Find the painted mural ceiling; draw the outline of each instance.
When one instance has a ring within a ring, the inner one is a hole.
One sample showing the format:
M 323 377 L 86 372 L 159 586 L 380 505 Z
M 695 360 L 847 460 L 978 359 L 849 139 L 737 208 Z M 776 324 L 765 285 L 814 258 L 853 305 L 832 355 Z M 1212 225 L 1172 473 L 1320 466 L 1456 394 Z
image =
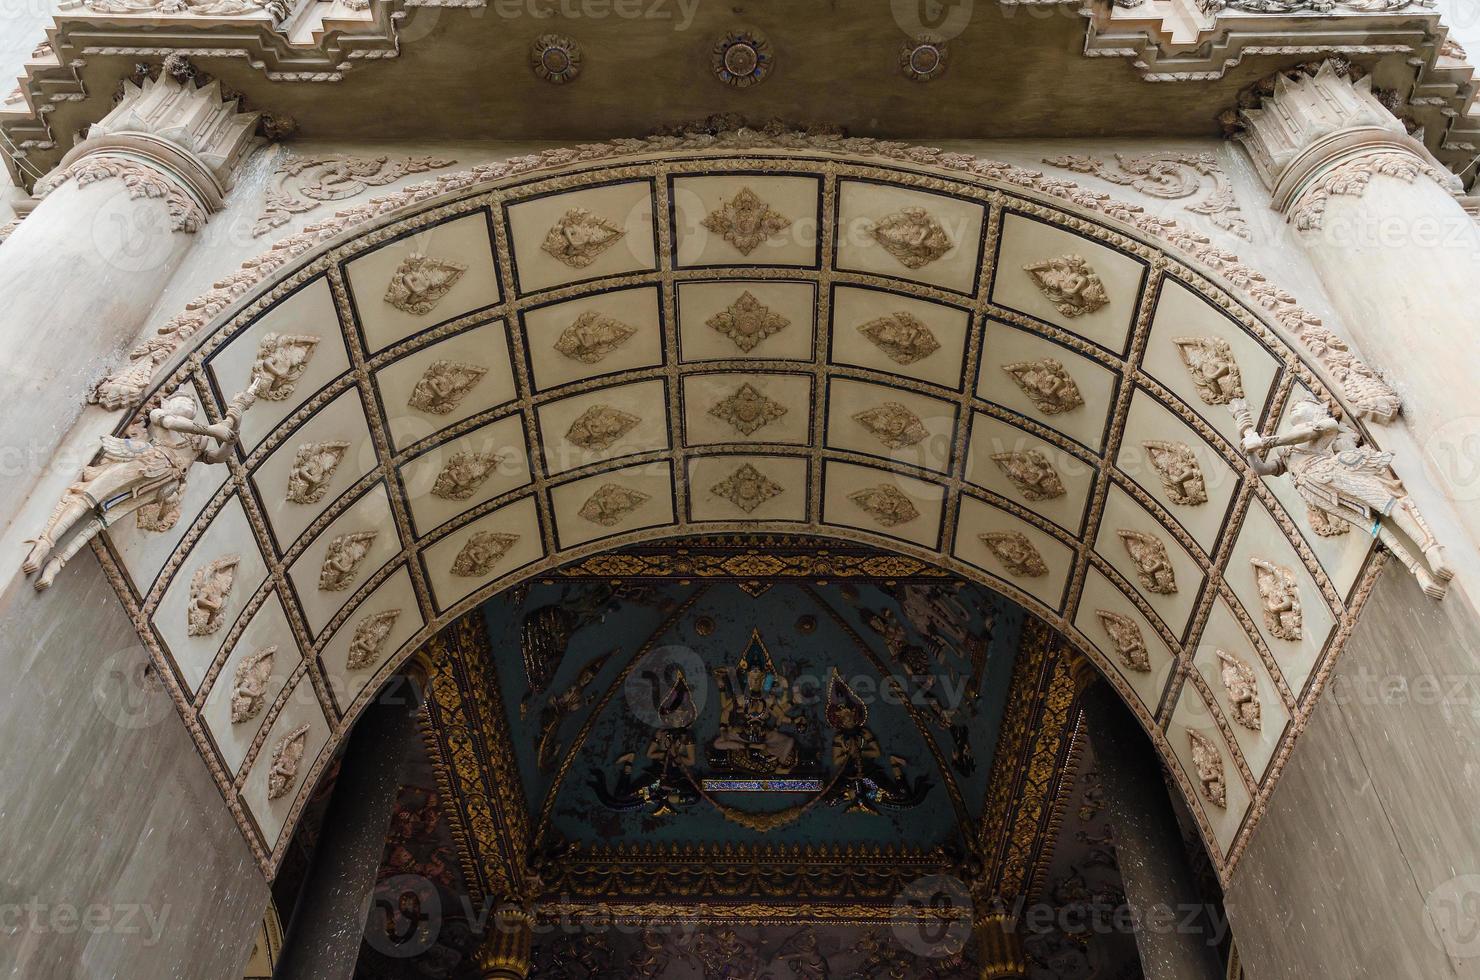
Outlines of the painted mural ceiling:
M 539 910 L 532 976 L 554 980 L 721 978 L 732 980 L 976 976 L 968 917 L 922 924 L 897 918 L 914 893 L 947 882 L 969 910 L 967 875 L 978 873 L 1003 895 L 1060 909 L 1123 904 L 1113 839 L 1075 708 L 1066 647 L 1021 607 L 983 588 L 932 572 L 899 578 L 601 577 L 573 572 L 511 589 L 460 621 L 423 658 L 429 677 L 423 743 L 403 764 L 356 973 L 357 980 L 463 976 L 476 945 L 486 899 L 520 894 Z M 1133 940 L 1052 925 L 1028 944 L 1034 980 L 1129 980 L 1140 975 Z M 280 875 L 277 898 L 290 905 L 295 885 Z M 492 790 L 508 773 L 510 792 Z

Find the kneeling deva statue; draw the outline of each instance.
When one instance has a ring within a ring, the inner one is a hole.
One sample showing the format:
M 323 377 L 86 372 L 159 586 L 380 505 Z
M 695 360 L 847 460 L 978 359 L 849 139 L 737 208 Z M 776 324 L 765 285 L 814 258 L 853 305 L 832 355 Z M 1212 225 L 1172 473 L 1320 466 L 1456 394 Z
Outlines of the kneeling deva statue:
M 1290 410 L 1292 426 L 1284 435 L 1259 437 L 1247 405 L 1242 399 L 1228 405 L 1240 429 L 1242 449 L 1250 466 L 1262 476 L 1287 475 L 1306 503 L 1314 530 L 1323 535 L 1343 534 L 1349 524 L 1378 539 L 1410 570 L 1428 597 L 1443 599 L 1453 575 L 1440 545 L 1392 468 L 1392 454 L 1363 444 L 1357 431 L 1342 426 L 1321 404 L 1304 396 Z
M 160 515 L 176 514 L 190 469 L 198 461 L 218 464 L 226 459 L 238 437 L 243 413 L 254 403 L 263 382 L 259 377 L 243 392 L 233 398 L 224 421 L 210 426 L 196 420 L 196 401 L 182 389 L 149 413 L 144 440 L 103 435 L 99 460 L 83 469 L 80 479 L 67 489 L 42 533 L 35 539 L 22 567 L 26 576 L 41 572 L 34 584 L 38 592 L 50 586 L 64 565 L 101 531 L 146 506 L 155 507 Z M 58 541 L 86 518 L 63 547 L 55 551 Z

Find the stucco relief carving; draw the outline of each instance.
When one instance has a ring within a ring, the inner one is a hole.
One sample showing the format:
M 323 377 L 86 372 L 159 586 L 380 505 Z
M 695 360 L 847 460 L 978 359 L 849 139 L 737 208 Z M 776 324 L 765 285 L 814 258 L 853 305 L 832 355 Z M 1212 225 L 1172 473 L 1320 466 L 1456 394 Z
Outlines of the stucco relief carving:
M 36 189 L 37 196 L 43 196 L 71 179 L 80 187 L 104 180 L 116 179 L 122 182 L 130 199 L 150 198 L 164 201 L 168 209 L 171 230 L 175 232 L 195 233 L 206 223 L 207 216 L 202 207 L 178 184 L 166 178 L 153 168 L 133 160 L 98 154 L 84 157 L 39 183 Z
M 637 416 L 606 405 L 595 405 L 583 412 L 567 430 L 566 439 L 580 448 L 590 451 L 598 451 L 608 448 L 629 432 L 642 420 Z
M 727 85 L 737 88 L 745 88 L 763 81 L 772 70 L 773 56 L 768 39 L 761 33 L 751 30 L 737 30 L 728 32 L 717 41 L 711 51 L 711 68 L 716 78 Z
M 1296 576 L 1292 570 L 1264 559 L 1251 558 L 1264 621 L 1267 629 L 1275 637 L 1291 641 L 1299 641 L 1303 635 L 1303 617 Z
M 905 312 L 895 312 L 860 325 L 859 331 L 895 362 L 904 365 L 910 365 L 924 359 L 939 349 L 941 345 L 928 326 L 912 314 Z
M 584 208 L 571 208 L 550 229 L 541 245 L 544 251 L 562 263 L 574 269 L 585 269 L 626 233 L 622 228 Z
M 213 464 L 227 460 L 238 437 L 242 415 L 252 406 L 264 382 L 258 380 L 232 399 L 223 422 L 208 425 L 196 420 L 198 409 L 195 399 L 183 388 L 146 415 L 143 439 L 102 436 L 99 458 L 67 488 L 40 534 L 34 540 L 22 566 L 24 575 L 40 573 L 33 586 L 39 591 L 49 587 L 65 564 L 102 530 L 137 512 L 142 530 L 166 530 L 178 521 L 180 502 L 190 471 L 197 462 Z M 57 553 L 52 552 L 71 531 L 71 536 Z
M 303 504 L 317 503 L 323 498 L 350 444 L 345 441 L 328 441 L 303 444 L 298 447 L 288 477 L 286 498 L 288 502 Z
M 1244 396 L 1241 374 L 1230 343 L 1220 337 L 1181 337 L 1173 341 L 1201 400 L 1208 405 L 1222 405 Z
M 579 315 L 560 335 L 553 346 L 555 350 L 570 359 L 587 364 L 596 364 L 623 345 L 638 332 L 636 328 L 603 314 L 587 311 Z
M 1127 186 L 1153 197 L 1171 200 L 1185 199 L 1199 195 L 1206 187 L 1211 187 L 1199 200 L 1183 205 L 1186 211 L 1207 217 L 1215 226 L 1250 241 L 1250 232 L 1226 175 L 1217 162 L 1216 155 L 1209 152 L 1164 151 L 1133 156 L 1117 153 L 1113 165 L 1093 156 L 1066 155 L 1044 159 L 1045 164 L 1097 177 L 1122 186 Z
M 1412 8 L 1422 9 L 1435 7 L 1436 0 L 1200 0 L 1200 4 L 1207 12 L 1214 13 L 1225 9 L 1262 14 L 1282 14 L 1306 12 L 1326 15 L 1338 9 L 1360 13 L 1391 12 Z
M 254 385 L 259 379 L 258 396 L 271 401 L 281 401 L 290 398 L 307 367 L 320 341 L 320 337 L 307 335 L 287 335 L 271 332 L 262 336 L 252 370 Z
M 1025 499 L 1034 502 L 1061 497 L 1066 493 L 1066 489 L 1057 471 L 1049 458 L 1037 449 L 991 453 L 991 458 L 1019 491 Z
M 241 559 L 240 555 L 232 554 L 214 559 L 196 570 L 191 579 L 186 610 L 187 620 L 187 634 L 191 636 L 204 636 L 216 633 L 223 627 L 226 603 L 234 586 L 236 575 Z
M 1262 730 L 1262 710 L 1258 694 L 1257 677 L 1252 667 L 1240 658 L 1222 649 L 1215 650 L 1220 666 L 1220 679 L 1225 691 L 1234 720 L 1243 727 L 1251 731 L 1258 732 Z
M 1339 533 L 1336 529 L 1352 525 L 1366 533 L 1374 533 L 1415 577 L 1427 595 L 1436 599 L 1443 598 L 1454 573 L 1439 542 L 1392 467 L 1393 454 L 1369 447 L 1355 430 L 1341 425 L 1322 404 L 1303 396 L 1290 408 L 1290 428 L 1281 435 L 1259 437 L 1249 408 L 1240 400 L 1229 405 L 1240 430 L 1242 450 L 1251 467 L 1262 476 L 1287 476 L 1307 506 L 1315 531 L 1324 535 Z
M 236 667 L 230 693 L 230 713 L 233 724 L 242 724 L 258 716 L 264 708 L 268 684 L 272 675 L 277 646 L 269 645 L 243 658 Z
M 373 543 L 378 535 L 378 531 L 371 530 L 341 534 L 331 540 L 321 566 L 317 587 L 322 591 L 344 591 L 354 583 L 359 569 L 368 556 Z
M 1362 197 L 1374 176 L 1382 175 L 1396 178 L 1411 184 L 1420 176 L 1431 178 L 1447 189 L 1453 181 L 1453 175 L 1421 160 L 1409 151 L 1368 154 L 1338 165 L 1311 183 L 1301 194 L 1290 211 L 1290 219 L 1300 231 L 1320 230 L 1323 226 L 1326 211 L 1332 196 Z
M 454 159 L 420 156 L 392 159 L 387 156 L 364 157 L 336 154 L 300 156 L 289 152 L 281 158 L 274 174 L 272 187 L 267 193 L 264 208 L 253 229 L 253 237 L 260 237 L 286 224 L 294 215 L 310 213 L 324 203 L 346 200 L 367 191 L 370 187 L 386 185 L 408 175 L 444 168 L 456 164 Z
M 423 316 L 431 312 L 458 281 L 467 270 L 467 265 L 449 260 L 434 258 L 418 253 L 413 253 L 403 260 L 392 275 L 383 300 L 394 307 L 414 316 Z
M 1208 502 L 1206 483 L 1200 465 L 1192 448 L 1183 442 L 1156 440 L 1148 440 L 1142 443 L 1147 456 L 1156 472 L 1165 491 L 1173 502 L 1185 506 L 1196 506 Z
M 487 575 L 505 556 L 519 539 L 520 535 L 482 530 L 472 535 L 454 559 L 450 568 L 451 574 L 461 577 L 481 577 Z
M 752 465 L 747 463 L 710 489 L 714 494 L 727 500 L 746 513 L 750 513 L 769 500 L 783 492 L 783 488 L 768 478 Z
M 908 269 L 918 269 L 940 258 L 955 247 L 940 222 L 921 207 L 906 207 L 883 218 L 871 228 L 870 233 L 877 243 Z
M 1076 317 L 1092 313 L 1106 307 L 1109 302 L 1108 294 L 1099 276 L 1081 255 L 1070 254 L 1028 264 L 1023 267 L 1041 293 L 1066 317 Z
M 733 198 L 705 217 L 702 222 L 705 228 L 719 235 L 746 257 L 764 242 L 791 226 L 791 221 L 768 205 L 749 187 L 742 187 Z
M 1330 371 L 1358 416 L 1391 423 L 1400 411 L 1400 400 L 1392 388 L 1314 313 L 1299 304 L 1294 297 L 1203 234 L 1140 207 L 1029 168 L 940 149 L 818 133 L 741 130 L 695 132 L 542 151 L 441 176 L 343 211 L 275 244 L 265 252 L 244 262 L 240 270 L 218 281 L 129 353 L 129 361 L 89 391 L 88 401 L 115 411 L 137 403 L 157 370 L 188 339 L 257 284 L 304 252 L 322 245 L 350 229 L 411 204 L 477 184 L 584 161 L 622 158 L 646 153 L 694 148 L 706 150 L 780 148 L 865 154 L 909 164 L 929 165 L 1003 182 L 1060 198 L 1074 206 L 1124 221 L 1146 236 L 1190 256 L 1266 311 Z
M 1128 669 L 1138 672 L 1149 672 L 1151 668 L 1149 652 L 1140 627 L 1128 616 L 1110 610 L 1098 609 L 1096 616 L 1112 644 L 1118 660 Z
M 553 84 L 566 84 L 579 76 L 583 60 L 582 50 L 576 41 L 565 35 L 551 33 L 538 36 L 530 47 L 530 65 L 537 77 Z
M 764 395 L 750 383 L 746 381 L 733 394 L 723 399 L 709 409 L 709 414 L 730 424 L 742 435 L 750 436 L 769 423 L 787 414 L 787 407 Z
M 1053 358 L 1043 358 L 1038 360 L 1012 363 L 1003 366 L 1005 370 L 1040 411 L 1047 415 L 1053 415 L 1071 411 L 1086 404 L 1078 387 L 1061 362 Z
M 1227 793 L 1225 765 L 1221 752 L 1213 741 L 1198 731 L 1187 729 L 1193 764 L 1200 786 L 1202 794 L 1207 801 L 1221 808 L 1227 808 Z
M 436 477 L 431 491 L 434 496 L 450 500 L 463 500 L 471 498 L 477 490 L 497 469 L 504 461 L 506 457 L 498 451 L 480 451 L 464 450 L 452 455 Z
M 394 626 L 401 614 L 401 609 L 389 609 L 366 616 L 357 623 L 351 638 L 346 660 L 346 668 L 352 670 L 362 670 L 375 665 L 381 659 L 385 645 Z
M 1165 544 L 1155 535 L 1135 530 L 1119 529 L 1117 533 L 1137 570 L 1137 577 L 1141 585 L 1150 592 L 1166 595 L 1175 594 L 1178 590 L 1175 575 Z
M 979 538 L 987 549 L 1001 562 L 1012 575 L 1022 577 L 1040 577 L 1047 574 L 1049 570 L 1036 546 L 1020 531 L 995 531 L 980 534 Z
M 772 311 L 747 290 L 729 307 L 715 314 L 706 321 L 708 326 L 727 337 L 741 350 L 748 353 L 766 339 L 790 325 L 790 320 Z
M 852 417 L 887 448 L 897 450 L 917 444 L 928 437 L 928 431 L 920 418 L 902 404 L 894 401 L 887 401 L 877 406 L 857 413 Z
M 482 379 L 486 374 L 488 369 L 479 365 L 440 359 L 432 363 L 417 382 L 408 400 L 408 407 L 421 411 L 442 415 L 451 413 Z
M 609 527 L 617 525 L 651 498 L 649 493 L 611 483 L 601 485 L 582 505 L 578 511 L 579 516 L 590 522 Z
M 860 489 L 849 494 L 849 499 L 881 525 L 885 527 L 894 527 L 914 520 L 920 516 L 919 511 L 911 500 L 894 485 L 882 484 L 877 486 Z
M 95 13 L 122 14 L 148 14 L 164 17 L 185 13 L 211 17 L 221 17 L 247 15 L 263 12 L 270 14 L 274 22 L 282 21 L 289 13 L 288 0 L 82 0 L 82 6 Z
M 290 791 L 297 778 L 302 760 L 306 750 L 307 739 L 310 729 L 309 725 L 303 724 L 294 729 L 280 739 L 276 746 L 271 759 L 268 777 L 267 794 L 269 800 L 275 800 L 283 797 Z

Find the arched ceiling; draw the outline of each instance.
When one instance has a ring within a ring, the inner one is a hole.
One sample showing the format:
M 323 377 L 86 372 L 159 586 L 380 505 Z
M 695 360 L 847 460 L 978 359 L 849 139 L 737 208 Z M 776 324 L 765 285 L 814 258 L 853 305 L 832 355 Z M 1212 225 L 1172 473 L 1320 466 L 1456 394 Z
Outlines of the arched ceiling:
M 254 270 L 273 274 L 198 334 L 156 384 L 153 398 L 184 383 L 214 418 L 253 375 L 260 355 L 282 355 L 273 389 L 246 414 L 239 454 L 227 467 L 197 471 L 172 529 L 112 528 L 102 553 L 250 841 L 271 871 L 317 774 L 377 686 L 427 638 L 492 595 L 548 570 L 638 542 L 704 533 L 803 533 L 867 544 L 915 567 L 936 566 L 1002 593 L 1054 625 L 1102 669 L 1148 729 L 1188 798 L 1216 865 L 1231 871 L 1376 571 L 1364 537 L 1315 535 L 1289 489 L 1253 478 L 1238 455 L 1227 400 L 1240 391 L 1266 431 L 1302 389 L 1338 406 L 1323 369 L 1260 310 L 1317 329 L 1287 295 L 1174 225 L 1055 181 L 1046 196 L 1010 168 L 891 147 L 795 148 L 661 152 L 627 158 L 597 147 L 506 169 L 487 182 L 455 176 L 370 208 L 381 217 L 315 250 L 291 242 Z M 225 606 L 212 629 L 190 628 L 191 595 L 226 567 Z M 1236 274 L 1257 304 L 1125 221 L 1156 229 Z M 230 691 L 254 664 L 269 680 L 260 710 L 233 723 Z M 255 656 L 274 645 L 270 669 Z

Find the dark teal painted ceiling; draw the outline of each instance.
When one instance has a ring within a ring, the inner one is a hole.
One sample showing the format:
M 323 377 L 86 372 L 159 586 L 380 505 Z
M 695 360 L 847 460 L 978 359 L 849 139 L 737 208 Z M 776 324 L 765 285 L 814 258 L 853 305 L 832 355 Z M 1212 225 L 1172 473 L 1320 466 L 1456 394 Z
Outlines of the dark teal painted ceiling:
M 538 826 L 542 811 L 549 809 L 548 841 L 614 844 L 657 843 L 873 844 L 925 848 L 955 844 L 961 818 L 974 823 L 981 809 L 1024 613 L 1006 598 L 965 584 L 686 583 L 663 581 L 611 586 L 588 582 L 538 583 L 490 601 L 483 610 L 524 793 Z M 735 792 L 726 780 L 772 780 L 763 791 Z

